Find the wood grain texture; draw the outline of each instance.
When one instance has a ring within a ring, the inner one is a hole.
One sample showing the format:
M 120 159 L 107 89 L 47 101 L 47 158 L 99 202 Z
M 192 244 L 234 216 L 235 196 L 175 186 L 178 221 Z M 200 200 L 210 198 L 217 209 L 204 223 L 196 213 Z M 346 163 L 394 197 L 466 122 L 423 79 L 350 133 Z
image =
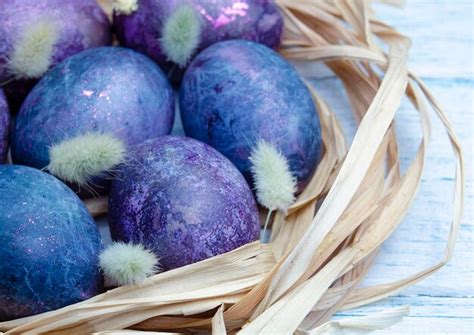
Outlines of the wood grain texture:
M 341 312 L 335 317 L 344 317 L 361 315 L 399 305 L 411 305 L 410 315 L 403 322 L 376 334 L 413 334 L 419 332 L 435 334 L 474 334 L 473 209 L 473 133 L 474 129 L 473 106 L 474 75 L 473 64 L 473 4 L 470 0 L 459 1 L 409 0 L 406 7 L 402 10 L 376 5 L 378 16 L 412 38 L 413 44 L 409 61 L 410 67 L 422 77 L 445 108 L 464 146 L 468 175 L 466 189 L 466 207 L 459 238 L 452 261 L 437 273 L 396 296 L 357 310 Z M 403 278 L 437 262 L 442 256 L 450 223 L 454 166 L 449 144 L 440 122 L 433 121 L 433 133 L 419 194 L 404 221 L 383 248 L 374 268 L 370 271 L 362 286 L 369 286 Z M 314 85 L 340 118 L 349 137 L 354 136 L 355 124 L 347 110 L 349 106 L 339 81 L 320 65 L 299 67 L 307 77 L 314 77 Z M 420 138 L 420 128 L 417 112 L 406 102 L 396 116 L 396 125 L 401 149 L 402 167 L 406 168 L 410 158 L 415 154 Z

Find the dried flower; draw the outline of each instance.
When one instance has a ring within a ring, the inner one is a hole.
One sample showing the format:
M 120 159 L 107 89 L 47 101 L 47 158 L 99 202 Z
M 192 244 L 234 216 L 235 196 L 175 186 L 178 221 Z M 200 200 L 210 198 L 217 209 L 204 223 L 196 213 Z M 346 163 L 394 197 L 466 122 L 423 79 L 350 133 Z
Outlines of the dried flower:
M 52 174 L 67 182 L 73 182 L 81 185 L 85 185 L 94 177 L 109 171 L 115 166 L 124 160 L 126 148 L 122 141 L 111 134 L 93 133 L 77 136 L 54 145 L 49 150 L 50 162 L 47 168 Z
M 275 146 L 261 139 L 252 151 L 250 159 L 252 163 L 251 169 L 255 183 L 257 200 L 263 206 L 267 208 L 271 211 L 279 210 L 285 213 L 295 200 L 295 193 L 297 189 L 297 181 L 291 172 L 287 159 Z
M 138 0 L 114 0 L 113 3 L 113 9 L 115 13 L 123 15 L 128 15 L 132 13 L 138 9 Z
M 51 65 L 54 47 L 57 42 L 59 35 L 55 24 L 46 20 L 41 21 L 25 26 L 24 30 L 20 35 L 19 40 L 14 44 L 13 49 L 8 61 L 7 66 L 9 73 L 16 78 L 32 79 L 41 77 L 47 71 Z
M 144 281 L 149 276 L 155 274 L 158 270 L 158 259 L 151 251 L 147 250 L 140 244 L 128 244 L 120 242 L 115 242 L 104 250 L 100 256 L 100 267 L 101 267 L 105 277 L 112 285 L 119 285 L 138 284 Z
M 180 67 L 184 67 L 189 61 L 199 45 L 201 37 L 201 20 L 199 15 L 194 8 L 188 5 L 183 5 L 176 9 L 174 13 L 166 20 L 163 29 L 161 44 L 164 52 L 170 61 L 177 63 Z

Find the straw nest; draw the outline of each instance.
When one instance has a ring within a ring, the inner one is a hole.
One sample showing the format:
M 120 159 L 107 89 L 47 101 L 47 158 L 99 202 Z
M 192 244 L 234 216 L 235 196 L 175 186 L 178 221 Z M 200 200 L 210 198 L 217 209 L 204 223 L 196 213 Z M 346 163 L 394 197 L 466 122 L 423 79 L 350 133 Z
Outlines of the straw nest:
M 278 0 L 285 17 L 284 38 L 280 53 L 289 60 L 324 62 L 342 81 L 359 127 L 351 145 L 347 145 L 341 126 L 328 105 L 311 89 L 322 124 L 325 153 L 312 180 L 284 217 L 280 213 L 274 217 L 270 244 L 252 243 L 226 254 L 151 277 L 142 285 L 120 287 L 83 302 L 41 315 L 0 323 L 0 331 L 37 333 L 72 334 L 101 332 L 109 334 L 128 328 L 138 331 L 199 332 L 253 334 L 318 334 L 345 323 L 326 323 L 336 311 L 364 305 L 394 294 L 428 276 L 444 265 L 451 257 L 462 214 L 464 174 L 461 149 L 452 127 L 441 107 L 421 79 L 406 67 L 409 40 L 375 17 L 367 1 L 307 0 Z M 430 131 L 429 106 L 444 125 L 450 140 L 456 162 L 452 224 L 445 253 L 438 263 L 403 280 L 361 289 L 357 286 L 371 267 L 382 244 L 397 227 L 406 213 L 419 187 Z M 393 124 L 394 116 L 405 95 L 419 113 L 422 135 L 417 151 L 404 175 L 400 170 L 397 139 Z M 359 325 L 390 323 L 405 311 L 401 310 L 360 319 Z M 91 212 L 100 212 L 105 208 L 102 201 L 88 203 Z M 388 53 L 384 52 L 380 40 L 388 47 Z M 388 3 L 399 4 L 396 0 L 384 0 Z

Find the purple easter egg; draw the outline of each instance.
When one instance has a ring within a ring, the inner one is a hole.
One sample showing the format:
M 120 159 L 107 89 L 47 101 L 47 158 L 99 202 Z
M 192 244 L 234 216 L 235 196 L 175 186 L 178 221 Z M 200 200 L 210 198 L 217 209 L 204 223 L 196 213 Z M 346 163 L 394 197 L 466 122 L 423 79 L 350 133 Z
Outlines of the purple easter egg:
M 166 48 L 165 42 L 168 33 L 166 27 L 178 22 L 175 31 L 181 35 L 176 36 L 171 35 L 171 39 L 183 42 L 186 38 L 192 37 L 182 45 L 178 45 L 180 50 L 189 48 L 188 57 L 185 61 L 190 61 L 197 52 L 217 42 L 232 39 L 245 39 L 261 43 L 276 49 L 280 43 L 283 24 L 282 16 L 279 9 L 272 0 L 219 0 L 215 1 L 203 0 L 137 0 L 132 2 L 135 6 L 130 6 L 125 10 L 116 7 L 114 18 L 114 27 L 121 44 L 149 55 L 173 78 L 180 80 L 186 64 L 175 66 L 178 62 L 174 53 Z M 196 14 L 198 28 L 197 40 L 192 38 L 193 28 L 189 15 L 180 15 L 179 11 L 184 6 L 191 8 Z M 193 49 L 189 46 L 192 41 L 196 42 Z M 169 30 L 173 35 L 173 28 Z
M 11 122 L 8 106 L 5 95 L 0 88 L 0 164 L 4 163 L 6 159 L 9 147 L 10 122 Z
M 189 66 L 183 79 L 180 91 L 180 106 L 182 122 L 186 135 L 211 145 L 231 160 L 252 185 L 251 163 L 249 159 L 250 153 L 260 139 L 273 144 L 287 159 L 293 175 L 297 178 L 299 192 L 305 186 L 313 174 L 321 154 L 322 144 L 320 124 L 311 95 L 301 78 L 292 66 L 274 51 L 260 44 L 241 40 L 218 42 L 200 53 Z
M 145 56 L 132 50 L 118 47 L 102 47 L 84 51 L 70 57 L 53 68 L 42 78 L 27 97 L 16 119 L 12 140 L 12 159 L 16 163 L 42 169 L 51 164 L 51 149 L 64 142 L 90 134 L 107 134 L 119 140 L 127 147 L 132 146 L 148 139 L 170 133 L 174 117 L 175 99 L 172 89 L 163 73 L 155 63 Z M 78 150 L 77 145 L 73 143 L 71 149 L 78 151 L 77 159 L 82 158 L 78 168 L 87 164 L 88 157 L 80 157 L 85 151 Z M 108 148 L 99 147 L 102 142 L 97 142 L 97 149 L 106 156 Z M 80 182 L 72 177 L 68 179 L 55 174 L 66 182 Z M 102 183 L 94 179 L 93 184 Z M 95 144 L 88 143 L 88 149 Z
M 109 200 L 109 220 L 112 238 L 119 241 L 142 243 L 159 257 L 162 268 L 167 270 L 179 267 L 230 251 L 240 246 L 259 239 L 259 220 L 255 200 L 245 180 L 236 168 L 224 156 L 208 145 L 186 137 L 165 136 L 144 142 L 136 147 L 132 155 L 132 160 L 121 168 L 118 178 L 114 180 Z
M 11 100 L 17 104 L 26 96 L 25 91 L 32 86 L 31 82 L 41 77 L 49 68 L 70 56 L 85 49 L 111 44 L 111 29 L 110 24 L 105 14 L 95 0 L 9 0 L 0 2 L 0 83 L 16 81 L 5 87 L 7 95 Z

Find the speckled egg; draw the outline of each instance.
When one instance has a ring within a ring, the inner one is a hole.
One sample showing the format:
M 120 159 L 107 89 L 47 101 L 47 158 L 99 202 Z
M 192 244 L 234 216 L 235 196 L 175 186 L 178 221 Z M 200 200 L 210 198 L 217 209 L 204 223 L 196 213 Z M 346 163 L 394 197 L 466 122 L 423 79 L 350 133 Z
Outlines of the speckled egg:
M 114 27 L 121 44 L 147 54 L 157 62 L 168 73 L 178 82 L 183 72 L 172 60 L 171 56 L 163 46 L 164 28 L 176 12 L 183 6 L 190 6 L 197 13 L 200 23 L 197 47 L 193 54 L 219 41 L 234 39 L 243 39 L 255 41 L 266 45 L 272 48 L 277 48 L 280 43 L 283 24 L 282 16 L 279 9 L 272 0 L 169 0 L 165 1 L 157 0 L 137 0 L 130 3 L 137 3 L 126 11 L 115 10 Z M 186 21 L 180 24 L 182 37 L 191 35 L 182 32 L 182 28 L 189 24 L 189 17 L 185 17 Z
M 281 151 L 288 160 L 292 172 L 297 178 L 300 191 L 311 177 L 319 160 L 322 149 L 320 124 L 310 92 L 294 68 L 274 51 L 260 44 L 241 40 L 234 40 L 217 43 L 200 53 L 189 66 L 184 77 L 180 92 L 180 105 L 182 122 L 186 135 L 209 144 L 222 153 L 234 163 L 250 183 L 252 182 L 249 155 L 259 139 L 272 143 Z
M 5 95 L 0 88 L 0 164 L 4 163 L 7 156 L 9 145 L 10 123 L 10 116 L 8 106 Z
M 185 137 L 166 136 L 147 141 L 137 146 L 133 154 L 133 160 L 121 169 L 120 177 L 114 180 L 109 200 L 109 221 L 113 240 L 142 243 L 159 257 L 161 267 L 166 270 L 176 268 L 227 252 L 247 243 L 257 240 L 259 236 L 259 226 L 258 213 L 253 195 L 245 180 L 236 168 L 223 156 L 213 148 L 201 142 Z
M 69 58 L 56 66 L 43 77 L 28 96 L 17 117 L 12 138 L 12 158 L 15 163 L 41 168 L 47 167 L 49 160 L 49 148 L 68 139 L 88 133 L 105 133 L 114 135 L 128 146 L 134 145 L 148 139 L 170 133 L 174 117 L 174 97 L 172 89 L 163 73 L 155 63 L 143 55 L 132 50 L 118 47 L 102 47 L 81 52 Z
M 54 177 L 38 170 L 23 166 L 0 165 L 0 321 L 28 316 L 52 310 L 87 299 L 101 292 L 103 280 L 98 265 L 98 255 L 102 248 L 102 244 L 98 230 L 92 218 L 77 196 L 67 187 Z
M 95 0 L 9 0 L 0 2 L 0 83 L 15 79 L 13 83 L 4 87 L 14 107 L 22 101 L 33 84 L 47 69 L 72 55 L 85 49 L 111 44 L 111 29 L 110 24 L 105 14 Z

